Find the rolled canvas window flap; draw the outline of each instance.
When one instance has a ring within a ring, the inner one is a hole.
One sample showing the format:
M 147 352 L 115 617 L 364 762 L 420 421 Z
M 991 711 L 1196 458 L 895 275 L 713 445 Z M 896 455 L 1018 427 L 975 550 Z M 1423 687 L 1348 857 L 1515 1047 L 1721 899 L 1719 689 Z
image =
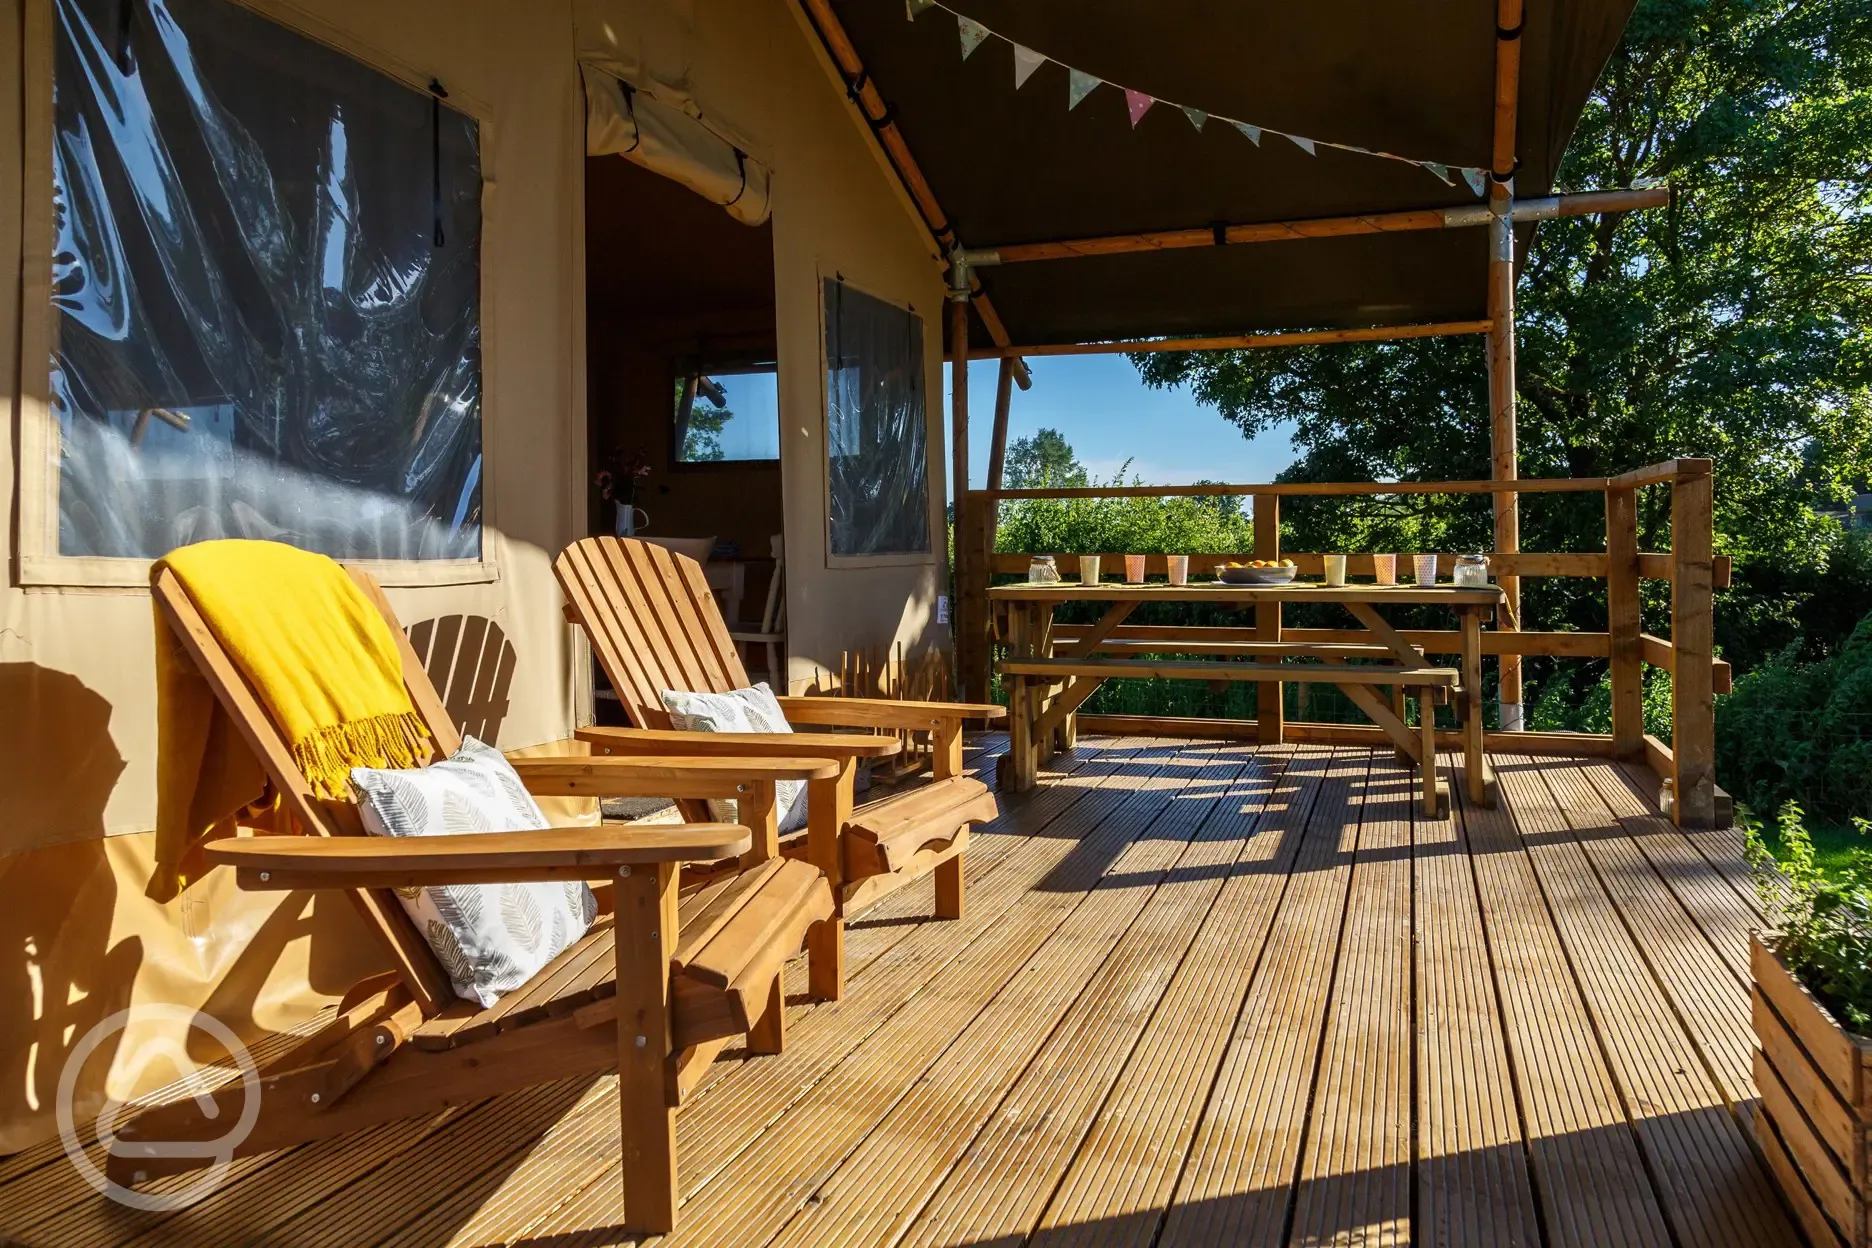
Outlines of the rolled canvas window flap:
M 736 219 L 752 227 L 765 223 L 770 213 L 770 170 L 699 120 L 660 101 L 594 66 L 582 65 L 587 104 L 587 155 L 619 155 L 685 186 L 727 210 Z

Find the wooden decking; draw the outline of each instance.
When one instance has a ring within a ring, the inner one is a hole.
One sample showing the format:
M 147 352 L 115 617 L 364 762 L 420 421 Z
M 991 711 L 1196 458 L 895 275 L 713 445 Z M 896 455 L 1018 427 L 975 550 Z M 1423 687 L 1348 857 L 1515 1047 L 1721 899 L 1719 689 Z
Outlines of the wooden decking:
M 1232 1245 L 1424 1243 L 1458 1245 L 1790 1245 L 1799 1243 L 1744 1129 L 1751 1098 L 1746 931 L 1756 918 L 1734 834 L 1681 834 L 1659 817 L 1634 776 L 1608 762 L 1494 756 L 1504 808 L 1459 808 L 1443 822 L 1413 812 L 1410 774 L 1385 750 L 1087 739 L 972 842 L 965 919 L 930 922 L 928 883 L 904 891 L 852 925 L 846 1000 L 793 1007 L 783 1056 L 720 1061 L 680 1116 L 682 1225 L 665 1245 Z M 210 1200 L 176 1215 L 137 1214 L 97 1198 L 53 1150 L 0 1160 L 0 1233 L 37 1248 L 181 1245 L 525 1245 L 557 1248 L 622 1243 L 615 1093 L 602 1081 L 548 1087 L 243 1163 Z M 975 763 L 991 769 L 996 738 L 982 739 Z

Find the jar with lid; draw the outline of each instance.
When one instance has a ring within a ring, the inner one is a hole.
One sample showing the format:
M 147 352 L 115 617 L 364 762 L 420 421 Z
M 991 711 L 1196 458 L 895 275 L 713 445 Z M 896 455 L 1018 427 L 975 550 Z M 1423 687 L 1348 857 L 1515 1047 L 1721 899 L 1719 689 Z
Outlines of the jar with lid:
M 1463 587 L 1486 587 L 1489 582 L 1489 571 L 1487 556 L 1477 553 L 1459 555 L 1456 561 L 1453 578 L 1455 585 Z
M 1050 555 L 1037 555 L 1032 557 L 1028 572 L 1028 583 L 1033 584 L 1058 584 L 1061 580 L 1054 557 Z

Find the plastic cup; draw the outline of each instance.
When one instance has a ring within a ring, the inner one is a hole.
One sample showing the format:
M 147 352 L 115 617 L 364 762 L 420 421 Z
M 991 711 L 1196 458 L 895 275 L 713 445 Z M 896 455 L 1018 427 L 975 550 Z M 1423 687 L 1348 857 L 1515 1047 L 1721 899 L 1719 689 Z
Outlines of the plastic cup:
M 1098 583 L 1100 576 L 1100 556 L 1092 555 L 1081 555 L 1079 559 L 1080 579 L 1082 583 L 1090 585 Z
M 1346 582 L 1346 556 L 1342 554 L 1325 554 L 1323 558 L 1325 584 L 1329 586 L 1343 586 Z
M 1438 558 L 1436 554 L 1418 554 L 1413 557 L 1413 565 L 1416 582 L 1421 586 L 1428 586 L 1436 584 Z
M 1167 578 L 1170 585 L 1183 585 L 1187 583 L 1188 565 L 1188 555 L 1171 555 L 1166 557 Z
M 1392 554 L 1373 554 L 1372 558 L 1376 584 L 1382 585 L 1392 585 L 1396 583 L 1395 574 L 1395 566 L 1396 556 Z
M 1146 556 L 1139 554 L 1126 554 L 1125 559 L 1125 575 L 1127 583 L 1138 584 L 1143 583 L 1145 578 Z

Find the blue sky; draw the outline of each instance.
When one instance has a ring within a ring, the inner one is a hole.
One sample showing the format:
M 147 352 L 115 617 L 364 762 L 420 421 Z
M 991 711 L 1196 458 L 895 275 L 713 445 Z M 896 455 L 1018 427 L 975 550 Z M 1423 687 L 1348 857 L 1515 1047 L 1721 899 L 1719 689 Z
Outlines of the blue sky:
M 1200 479 L 1242 483 L 1270 481 L 1295 458 L 1286 428 L 1278 429 L 1249 440 L 1210 407 L 1200 404 L 1186 386 L 1163 391 L 1146 387 L 1129 359 L 1121 354 L 1037 358 L 1030 361 L 1035 381 L 1031 390 L 1014 390 L 1009 423 L 1009 442 L 1049 426 L 1061 431 L 1096 480 L 1109 480 L 1127 458 L 1132 461 L 1129 471 L 1149 484 L 1186 484 Z M 971 486 L 984 488 L 998 367 L 994 361 L 973 361 L 969 370 Z M 944 425 L 948 428 L 950 376 L 945 366 Z

